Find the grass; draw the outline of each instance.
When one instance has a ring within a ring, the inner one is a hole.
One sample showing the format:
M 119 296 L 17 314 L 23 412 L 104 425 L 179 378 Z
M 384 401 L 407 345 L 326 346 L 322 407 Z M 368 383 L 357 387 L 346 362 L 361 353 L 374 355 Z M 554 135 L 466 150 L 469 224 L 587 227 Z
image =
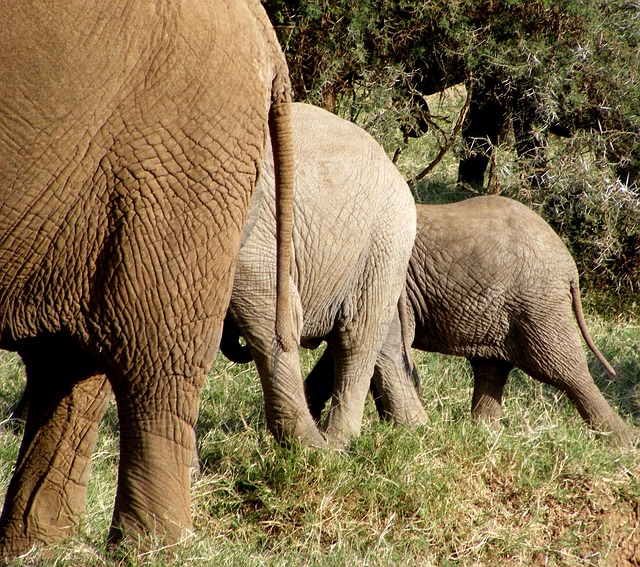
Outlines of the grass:
M 233 365 L 219 355 L 204 390 L 198 430 L 202 471 L 192 488 L 195 535 L 172 549 L 160 548 L 141 556 L 121 552 L 117 557 L 106 554 L 104 543 L 112 511 L 118 455 L 118 430 L 113 406 L 103 421 L 88 495 L 88 509 L 77 534 L 68 541 L 16 561 L 16 565 L 256 565 L 499 565 L 635 565 L 640 557 L 640 456 L 637 451 L 615 449 L 595 438 L 563 395 L 515 372 L 505 393 L 504 420 L 496 429 L 474 425 L 469 418 L 472 378 L 465 360 L 415 352 L 423 385 L 423 399 L 430 421 L 419 428 L 397 428 L 377 420 L 372 402 L 368 401 L 363 434 L 346 453 L 279 447 L 265 430 L 259 381 L 252 366 Z M 591 371 L 628 420 L 638 419 L 640 360 L 640 325 L 632 322 L 611 322 L 592 316 L 588 321 L 598 344 L 622 374 L 618 383 L 607 383 L 595 361 Z M 5 411 L 17 400 L 24 380 L 15 355 L 0 353 L 0 403 Z M 20 438 L 7 426 L 0 433 L 0 483 L 6 489 Z M 307 369 L 313 364 L 315 352 L 304 359 Z

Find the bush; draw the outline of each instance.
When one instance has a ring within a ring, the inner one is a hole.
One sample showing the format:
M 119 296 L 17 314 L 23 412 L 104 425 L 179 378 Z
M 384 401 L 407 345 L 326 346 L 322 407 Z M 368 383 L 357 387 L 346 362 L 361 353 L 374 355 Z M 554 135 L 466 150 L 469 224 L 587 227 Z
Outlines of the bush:
M 608 162 L 594 158 L 593 148 L 598 142 L 598 133 L 580 133 L 568 142 L 556 141 L 548 153 L 553 157 L 540 186 L 531 186 L 521 180 L 528 178 L 527 172 L 513 170 L 516 165 L 508 163 L 508 152 L 498 154 L 496 166 L 499 178 L 496 183 L 496 191 L 523 202 L 543 216 L 565 241 L 578 265 L 583 285 L 593 291 L 614 293 L 632 303 L 637 295 L 640 278 L 640 189 L 622 183 Z

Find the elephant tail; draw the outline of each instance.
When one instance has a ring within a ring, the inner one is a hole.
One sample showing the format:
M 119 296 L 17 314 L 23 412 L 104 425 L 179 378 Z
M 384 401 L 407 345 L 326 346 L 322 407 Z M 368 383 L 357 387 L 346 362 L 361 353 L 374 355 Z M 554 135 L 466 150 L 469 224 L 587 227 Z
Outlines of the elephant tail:
M 285 352 L 290 352 L 297 348 L 293 333 L 292 310 L 290 295 L 290 277 L 293 241 L 294 179 L 294 159 L 289 97 L 284 95 L 280 97 L 275 96 L 269 114 L 269 125 L 274 161 L 276 189 L 276 244 L 277 256 L 276 279 L 276 306 L 275 333 L 278 346 Z
M 293 250 L 294 169 L 293 133 L 291 123 L 291 85 L 287 63 L 275 32 L 263 7 L 259 0 L 253 0 L 247 4 L 262 30 L 272 52 L 274 72 L 271 89 L 271 103 L 268 115 L 268 126 L 273 154 L 275 179 L 276 237 L 276 302 L 275 325 L 275 349 L 285 352 L 290 352 L 298 348 L 293 333 L 293 316 L 289 291 L 289 283 Z
M 410 329 L 407 310 L 408 308 L 408 303 L 406 291 L 406 286 L 403 287 L 398 303 L 398 310 L 403 348 L 403 359 L 406 372 L 411 375 L 418 394 L 421 394 L 421 381 L 411 355 L 411 349 L 413 337 L 410 337 Z
M 612 379 L 616 377 L 616 372 L 599 350 L 593 341 L 588 331 L 582 308 L 579 287 L 577 280 L 572 280 L 570 283 L 570 290 L 572 298 L 572 303 L 573 309 L 577 322 L 578 326 L 587 345 L 596 357 L 601 362 L 607 373 Z
M 229 317 L 227 316 L 224 323 L 222 335 L 219 347 L 224 356 L 232 362 L 240 364 L 244 364 L 252 362 L 253 358 L 250 351 L 249 347 L 240 343 L 240 333 Z

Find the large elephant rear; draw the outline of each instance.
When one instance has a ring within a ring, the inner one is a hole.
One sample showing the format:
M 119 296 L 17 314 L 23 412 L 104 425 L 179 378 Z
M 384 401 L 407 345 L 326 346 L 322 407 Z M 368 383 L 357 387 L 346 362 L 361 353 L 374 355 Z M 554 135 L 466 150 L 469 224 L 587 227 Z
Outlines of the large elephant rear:
M 17 350 L 26 364 L 29 408 L 23 443 L 0 521 L 0 556 L 14 555 L 66 535 L 84 509 L 89 460 L 110 386 L 118 404 L 121 440 L 120 471 L 110 539 L 154 533 L 173 542 L 190 523 L 189 472 L 199 392 L 216 349 L 230 294 L 240 236 L 266 144 L 268 125 L 287 112 L 288 88 L 286 63 L 259 1 L 128 2 L 119 7 L 101 2 L 62 1 L 26 3 L 0 2 L 3 21 L 0 34 L 0 347 Z

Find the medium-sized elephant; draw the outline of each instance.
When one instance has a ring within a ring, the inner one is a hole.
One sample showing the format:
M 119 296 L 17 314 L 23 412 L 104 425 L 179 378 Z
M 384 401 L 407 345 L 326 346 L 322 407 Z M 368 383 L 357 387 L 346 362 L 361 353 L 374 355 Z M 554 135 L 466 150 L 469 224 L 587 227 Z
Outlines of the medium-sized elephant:
M 291 288 L 297 343 L 307 348 L 315 348 L 325 339 L 332 347 L 336 380 L 332 389 L 333 401 L 323 432 L 318 429 L 307 408 L 298 352 L 274 360 L 273 304 L 275 299 L 274 260 L 276 251 L 274 234 L 272 186 L 272 163 L 267 161 L 252 203 L 239 255 L 231 301 L 225 325 L 225 334 L 242 334 L 257 366 L 264 391 L 267 423 L 270 430 L 278 439 L 298 439 L 312 446 L 342 446 L 359 433 L 366 396 L 377 356 L 389 328 L 400 329 L 401 319 L 398 307 L 415 233 L 415 205 L 408 186 L 380 146 L 362 129 L 324 110 L 309 105 L 293 104 L 292 113 L 296 170 L 295 185 L 294 255 Z M 400 347 L 404 357 L 399 367 L 411 386 L 401 400 L 389 400 L 399 421 L 419 421 L 424 413 L 412 381 L 409 349 Z M 234 359 L 225 339 L 220 348 Z M 391 390 L 382 383 L 381 391 Z
M 409 321 L 409 337 L 415 349 L 466 357 L 472 365 L 475 383 L 472 401 L 472 416 L 478 420 L 491 421 L 499 418 L 504 387 L 510 371 L 516 367 L 533 377 L 566 392 L 585 421 L 597 431 L 609 434 L 619 444 L 632 445 L 639 435 L 617 415 L 607 402 L 590 375 L 580 335 L 611 376 L 615 373 L 590 338 L 582 311 L 576 266 L 564 243 L 544 220 L 524 205 L 504 197 L 484 196 L 446 205 L 417 205 L 417 235 L 406 280 Z M 305 383 L 313 416 L 317 419 L 330 394 L 331 351 L 328 347 Z M 394 354 L 382 349 L 377 367 L 383 358 Z M 382 382 L 393 387 L 394 381 Z

